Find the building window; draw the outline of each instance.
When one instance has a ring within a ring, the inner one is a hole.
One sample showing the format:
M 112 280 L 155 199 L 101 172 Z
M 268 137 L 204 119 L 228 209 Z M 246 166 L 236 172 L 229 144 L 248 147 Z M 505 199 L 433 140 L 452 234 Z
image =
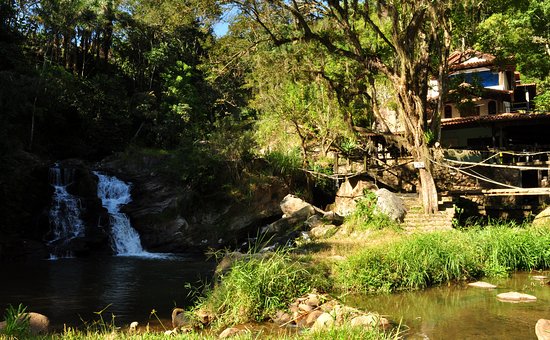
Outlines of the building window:
M 492 100 L 488 102 L 488 113 L 489 115 L 493 115 L 497 113 L 497 105 L 496 101 Z
M 450 105 L 446 105 L 444 108 L 444 118 L 452 118 L 452 107 Z

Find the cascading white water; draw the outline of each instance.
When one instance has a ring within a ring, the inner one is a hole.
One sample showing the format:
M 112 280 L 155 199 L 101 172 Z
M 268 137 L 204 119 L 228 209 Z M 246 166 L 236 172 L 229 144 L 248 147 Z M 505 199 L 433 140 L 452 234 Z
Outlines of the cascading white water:
M 98 178 L 98 196 L 102 201 L 102 205 L 107 209 L 110 216 L 112 245 L 114 252 L 118 255 L 137 255 L 141 256 L 149 254 L 143 250 L 139 235 L 131 225 L 128 216 L 120 211 L 120 207 L 131 202 L 130 185 L 113 176 L 104 175 L 98 172 L 93 172 Z
M 49 169 L 49 177 L 50 183 L 54 188 L 54 193 L 52 199 L 52 205 L 49 212 L 49 218 L 52 229 L 52 238 L 50 244 L 60 240 L 69 241 L 70 239 L 84 235 L 84 224 L 80 216 L 80 202 L 79 198 L 71 194 L 67 190 L 67 186 L 73 182 L 74 178 L 74 169 L 68 168 L 62 168 L 57 163 Z

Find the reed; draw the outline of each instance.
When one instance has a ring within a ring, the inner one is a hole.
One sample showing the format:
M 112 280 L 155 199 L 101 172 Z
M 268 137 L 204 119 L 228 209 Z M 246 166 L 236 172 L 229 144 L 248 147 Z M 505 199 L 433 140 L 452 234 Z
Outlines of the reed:
M 365 292 L 388 292 L 417 289 L 443 283 L 476 279 L 486 276 L 502 276 L 518 270 L 550 269 L 550 230 L 546 228 L 539 228 L 503 225 L 497 225 L 463 231 L 457 230 L 424 234 L 414 234 L 388 244 L 367 247 L 359 251 L 337 266 L 335 275 L 336 285 L 345 290 Z

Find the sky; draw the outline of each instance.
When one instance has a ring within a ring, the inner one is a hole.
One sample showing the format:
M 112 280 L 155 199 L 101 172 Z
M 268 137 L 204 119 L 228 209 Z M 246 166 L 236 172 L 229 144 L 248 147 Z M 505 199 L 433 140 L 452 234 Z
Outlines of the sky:
M 228 29 L 229 23 L 225 21 L 222 21 L 215 24 L 214 23 L 213 30 L 214 28 L 214 33 L 217 37 L 221 37 L 225 35 L 228 31 Z
M 227 34 L 229 27 L 230 23 L 233 19 L 238 13 L 238 9 L 234 6 L 230 6 L 232 7 L 226 7 L 224 8 L 224 12 L 221 17 L 218 23 L 214 24 L 213 28 L 214 32 L 217 37 L 221 37 Z

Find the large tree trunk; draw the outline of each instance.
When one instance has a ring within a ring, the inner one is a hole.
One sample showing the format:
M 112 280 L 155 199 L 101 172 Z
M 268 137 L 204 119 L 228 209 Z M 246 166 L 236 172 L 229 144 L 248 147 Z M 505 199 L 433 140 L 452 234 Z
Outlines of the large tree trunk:
M 424 168 L 419 168 L 419 178 L 420 186 L 419 190 L 421 197 L 425 213 L 435 213 L 438 209 L 438 196 L 437 189 L 434 178 L 432 174 L 432 168 L 430 162 L 430 152 L 428 147 L 425 144 L 417 149 L 417 154 L 415 158 L 419 161 L 424 163 Z
M 419 190 L 425 213 L 433 213 L 438 211 L 438 198 L 437 189 L 432 171 L 430 152 L 425 136 L 425 117 L 426 113 L 424 103 L 425 103 L 419 95 L 410 90 L 411 84 L 408 82 L 406 77 L 402 77 L 399 81 L 401 85 L 398 88 L 398 97 L 400 105 L 400 113 L 405 126 L 406 138 L 409 145 L 408 149 L 410 150 L 415 162 L 423 163 L 423 167 L 419 167 L 419 182 L 420 186 Z

